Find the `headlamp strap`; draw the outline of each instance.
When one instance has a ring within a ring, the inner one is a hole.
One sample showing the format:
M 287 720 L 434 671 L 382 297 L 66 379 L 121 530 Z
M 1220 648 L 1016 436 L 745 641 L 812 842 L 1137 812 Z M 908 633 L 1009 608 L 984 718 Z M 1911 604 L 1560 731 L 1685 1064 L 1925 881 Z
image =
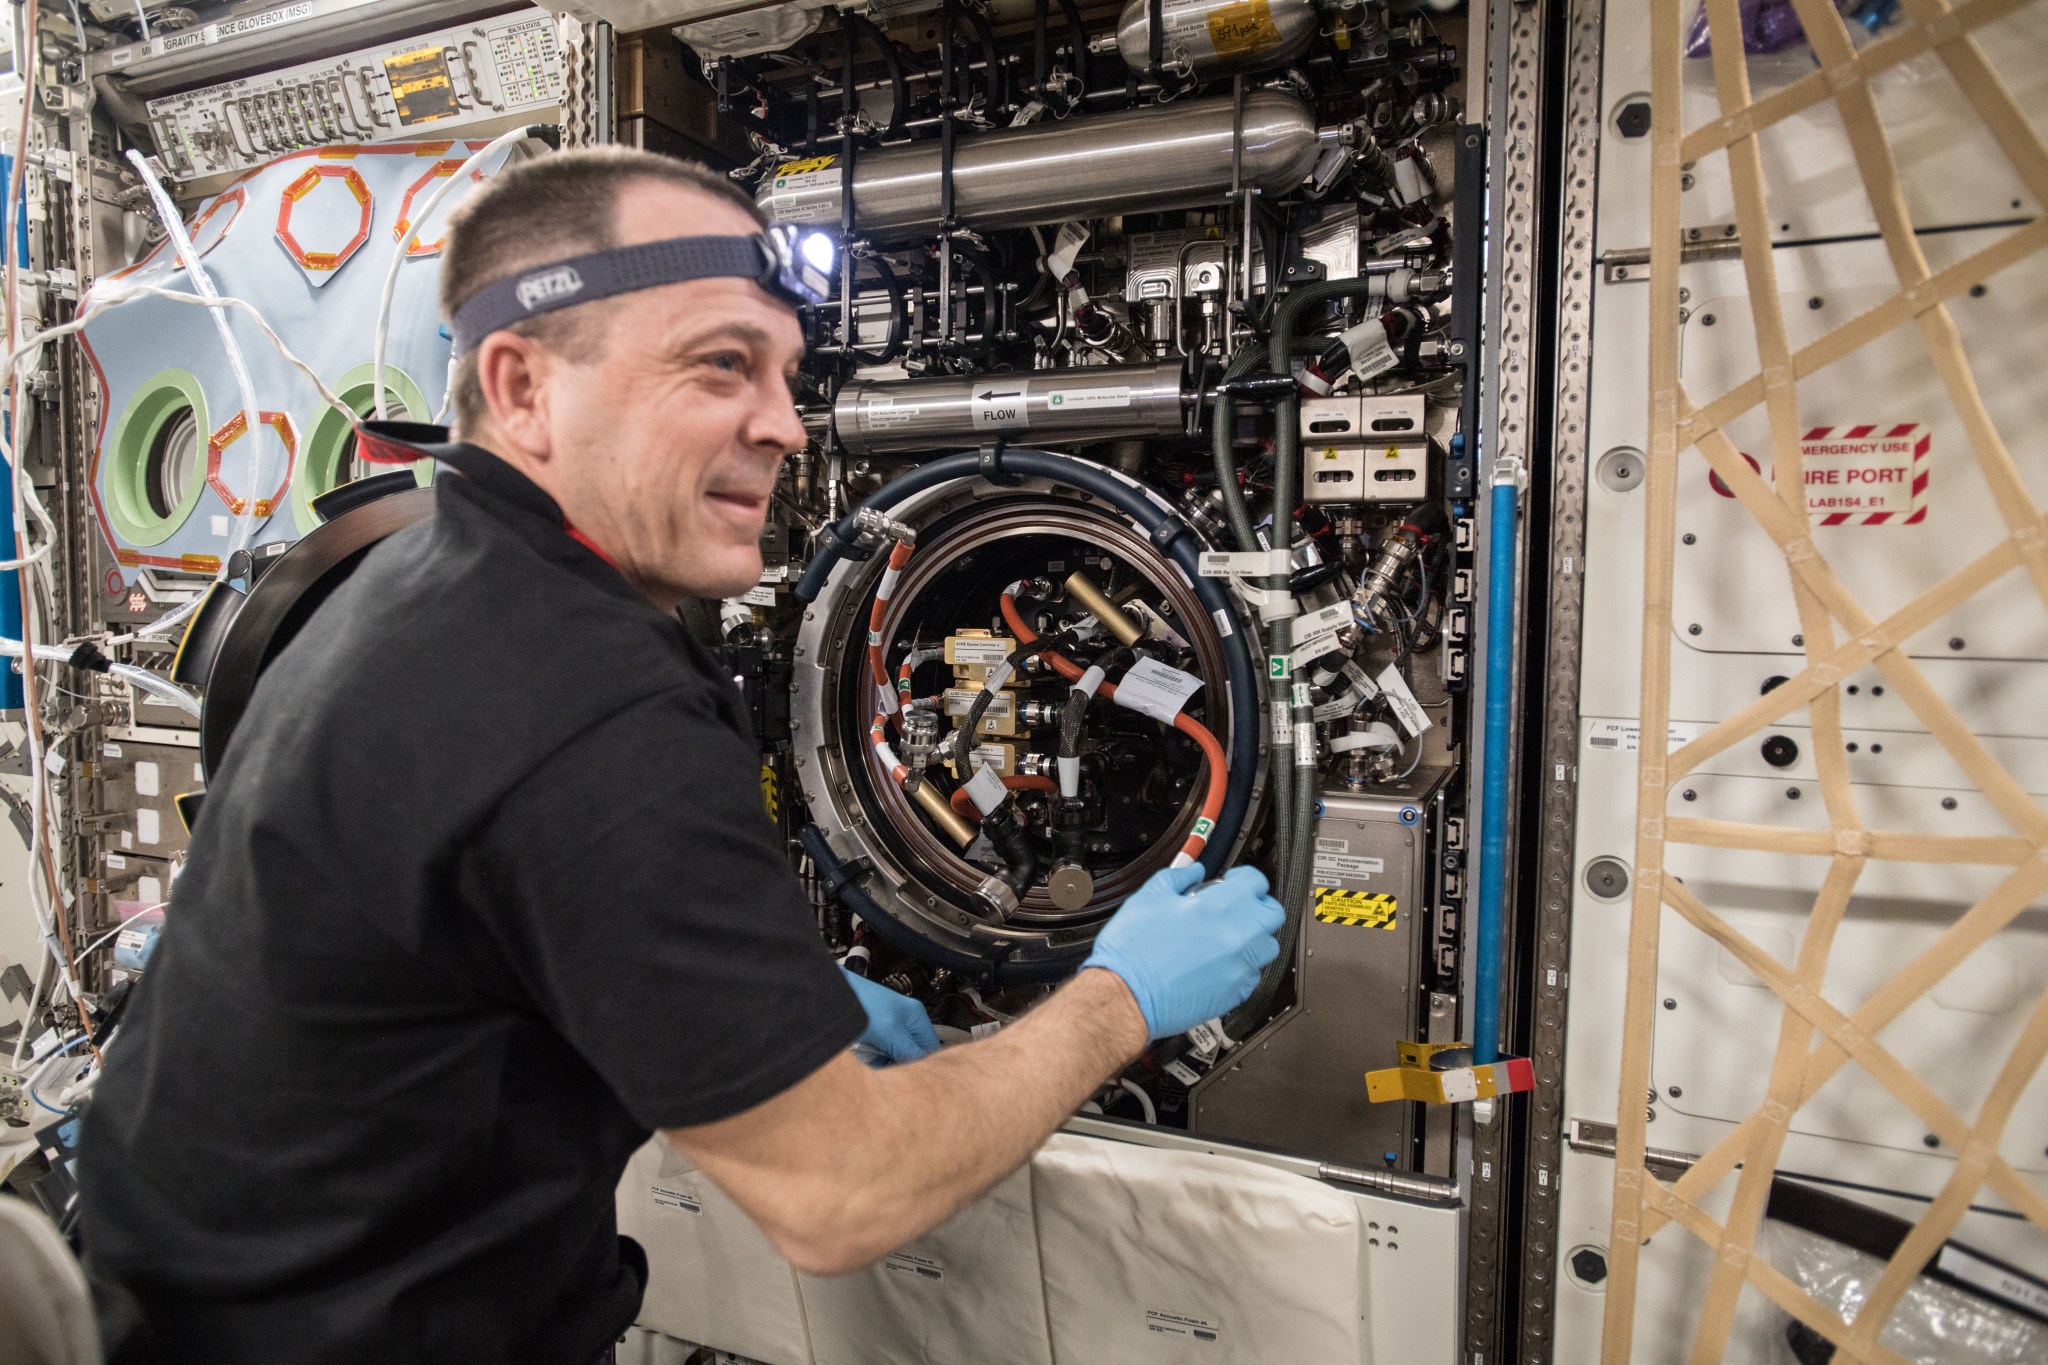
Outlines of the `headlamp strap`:
M 563 308 L 652 287 L 703 278 L 734 277 L 752 279 L 779 293 L 782 260 L 765 235 L 679 237 L 588 253 L 537 266 L 488 285 L 457 310 L 452 329 L 456 354 L 465 354 L 485 336 L 523 320 Z

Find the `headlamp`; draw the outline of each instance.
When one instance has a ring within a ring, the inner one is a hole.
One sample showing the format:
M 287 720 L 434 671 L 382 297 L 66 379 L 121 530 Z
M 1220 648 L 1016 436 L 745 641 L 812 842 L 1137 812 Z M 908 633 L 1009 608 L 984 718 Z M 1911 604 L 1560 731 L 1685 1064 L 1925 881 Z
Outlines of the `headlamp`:
M 754 236 L 681 237 L 588 253 L 536 266 L 486 286 L 458 309 L 451 325 L 457 354 L 465 354 L 487 335 L 534 316 L 638 290 L 695 279 L 729 277 L 750 279 L 794 308 L 824 302 L 832 292 L 831 267 L 837 252 L 830 238 L 821 233 L 803 234 L 793 226 L 779 225 Z

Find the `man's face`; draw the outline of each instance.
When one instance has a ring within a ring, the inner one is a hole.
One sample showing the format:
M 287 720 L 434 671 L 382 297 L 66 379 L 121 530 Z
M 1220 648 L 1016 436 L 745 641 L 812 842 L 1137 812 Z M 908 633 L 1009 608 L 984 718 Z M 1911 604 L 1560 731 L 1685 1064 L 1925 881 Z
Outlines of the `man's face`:
M 603 342 L 588 355 L 550 358 L 538 381 L 550 447 L 546 483 L 576 527 L 614 559 L 626 576 L 655 598 L 733 596 L 755 584 L 761 572 L 759 541 L 782 459 L 805 444 L 806 433 L 794 410 L 790 382 L 804 347 L 795 311 L 750 280 L 734 277 L 688 281 L 630 293 L 600 304 Z M 620 246 L 683 236 L 754 235 L 760 228 L 743 210 L 710 196 L 659 182 L 641 182 L 626 189 L 618 205 Z

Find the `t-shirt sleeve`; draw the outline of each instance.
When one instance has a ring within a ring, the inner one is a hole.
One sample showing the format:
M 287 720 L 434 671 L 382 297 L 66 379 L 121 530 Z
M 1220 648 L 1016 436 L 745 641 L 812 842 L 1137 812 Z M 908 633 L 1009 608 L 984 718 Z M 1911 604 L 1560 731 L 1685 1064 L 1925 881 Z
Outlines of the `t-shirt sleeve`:
M 583 732 L 543 762 L 510 792 L 464 858 L 461 879 L 524 994 L 602 1076 L 634 1119 L 652 1130 L 709 1122 L 743 1111 L 796 1084 L 854 1041 L 866 1025 L 864 1012 L 824 948 L 811 910 L 764 807 L 753 746 L 736 733 L 706 691 L 682 687 L 647 699 Z

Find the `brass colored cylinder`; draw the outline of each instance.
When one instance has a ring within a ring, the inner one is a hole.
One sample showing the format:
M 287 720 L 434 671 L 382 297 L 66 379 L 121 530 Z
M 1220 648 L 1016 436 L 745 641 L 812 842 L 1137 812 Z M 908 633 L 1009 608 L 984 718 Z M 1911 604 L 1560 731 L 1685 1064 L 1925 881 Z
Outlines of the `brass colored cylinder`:
M 971 844 L 976 836 L 976 831 L 929 782 L 919 781 L 915 787 L 914 798 L 930 817 L 963 849 Z
M 1078 570 L 1067 578 L 1064 585 L 1067 595 L 1081 604 L 1083 608 L 1095 616 L 1124 647 L 1131 647 L 1143 638 L 1143 631 L 1090 580 Z

